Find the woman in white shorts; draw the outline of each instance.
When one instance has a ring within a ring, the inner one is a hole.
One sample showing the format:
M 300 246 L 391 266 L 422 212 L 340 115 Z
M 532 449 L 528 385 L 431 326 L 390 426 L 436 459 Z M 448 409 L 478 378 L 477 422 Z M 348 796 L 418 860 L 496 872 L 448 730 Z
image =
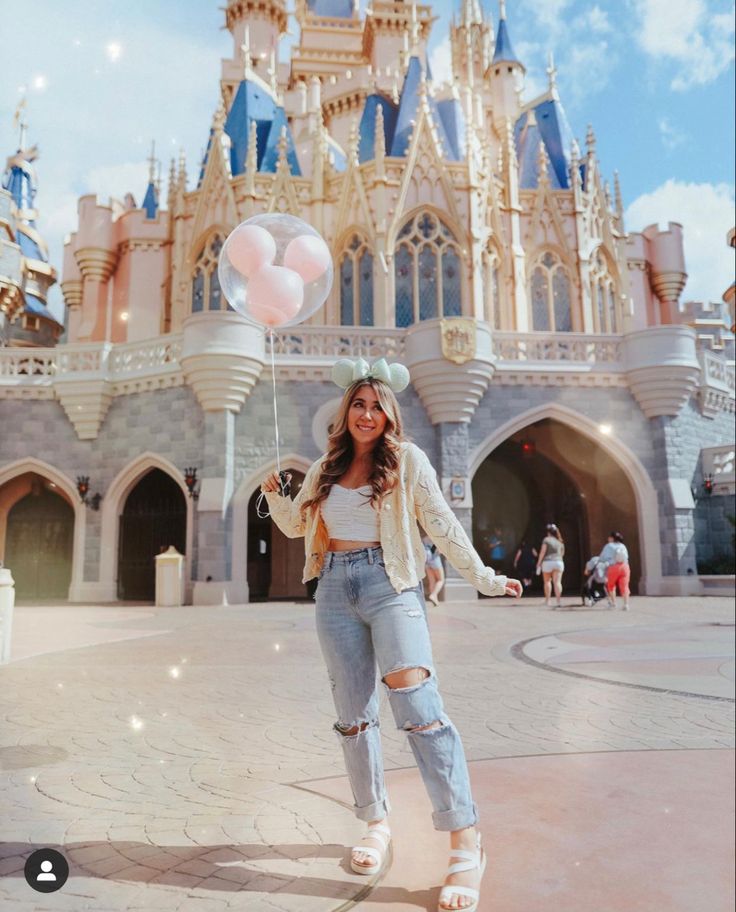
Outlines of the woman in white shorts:
M 551 590 L 554 586 L 557 608 L 561 607 L 562 583 L 562 575 L 564 571 L 564 542 L 557 526 L 553 523 L 546 526 L 546 535 L 542 543 L 537 561 L 537 572 L 541 571 L 543 575 L 543 580 L 545 600 L 545 607 L 550 605 Z

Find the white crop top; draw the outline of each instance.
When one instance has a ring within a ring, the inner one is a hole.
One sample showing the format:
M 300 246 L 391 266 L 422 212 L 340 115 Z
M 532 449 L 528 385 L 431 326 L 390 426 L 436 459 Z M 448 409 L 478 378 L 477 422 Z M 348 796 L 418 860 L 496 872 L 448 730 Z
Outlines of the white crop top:
M 379 541 L 379 515 L 370 503 L 371 486 L 367 485 L 354 489 L 349 489 L 334 483 L 328 496 L 321 504 L 322 516 L 331 539 L 340 539 L 352 541 Z

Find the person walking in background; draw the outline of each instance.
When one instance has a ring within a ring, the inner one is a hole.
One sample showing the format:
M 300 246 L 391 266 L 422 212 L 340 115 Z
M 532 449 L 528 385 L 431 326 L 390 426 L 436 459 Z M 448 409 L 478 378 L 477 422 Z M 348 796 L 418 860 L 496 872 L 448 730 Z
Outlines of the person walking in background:
M 425 534 L 422 539 L 424 545 L 426 557 L 425 568 L 427 579 L 428 594 L 426 598 L 436 606 L 439 604 L 439 595 L 445 583 L 445 575 L 440 552 L 435 544 Z
M 489 559 L 497 564 L 502 563 L 506 558 L 506 548 L 503 539 L 502 531 L 500 527 L 496 526 L 489 538 L 488 544 L 489 550 Z
M 516 571 L 525 591 L 531 587 L 535 571 L 536 561 L 538 554 L 537 550 L 533 548 L 525 537 L 520 543 L 514 557 L 513 564 L 514 570 Z
M 546 535 L 543 540 L 537 560 L 537 572 L 541 571 L 543 575 L 543 581 L 545 601 L 545 606 L 550 606 L 551 591 L 553 586 L 556 599 L 556 607 L 561 608 L 562 584 L 562 575 L 564 571 L 564 555 L 565 547 L 560 531 L 553 522 L 546 526 Z
M 616 587 L 623 598 L 623 610 L 629 610 L 630 586 L 630 572 L 629 555 L 621 532 L 610 532 L 607 543 L 599 556 L 599 560 L 607 564 L 607 571 L 606 586 L 609 608 L 617 609 L 616 594 Z

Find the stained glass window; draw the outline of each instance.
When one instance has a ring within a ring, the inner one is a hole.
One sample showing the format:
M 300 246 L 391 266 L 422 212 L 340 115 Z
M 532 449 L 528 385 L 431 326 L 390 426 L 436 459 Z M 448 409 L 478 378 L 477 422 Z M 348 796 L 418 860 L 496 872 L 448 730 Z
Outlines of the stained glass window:
M 570 280 L 566 270 L 559 257 L 547 250 L 532 271 L 529 293 L 530 292 L 532 329 L 536 331 L 570 332 L 573 328 L 572 319 L 572 309 Z
M 397 327 L 405 327 L 411 325 L 414 321 L 413 284 L 413 276 L 414 270 L 412 253 L 407 247 L 402 245 L 398 250 L 395 257 L 395 321 Z
M 591 258 L 590 263 L 590 276 L 594 323 L 595 331 L 603 333 L 615 333 L 620 331 L 619 310 L 617 304 L 617 296 L 616 284 L 612 275 L 608 259 L 600 246 Z
M 214 235 L 207 244 L 203 247 L 196 260 L 194 273 L 192 281 L 192 300 L 191 304 L 193 313 L 209 310 L 220 310 L 222 305 L 222 296 L 217 269 L 219 256 L 223 243 L 222 238 L 218 235 Z
M 372 326 L 374 321 L 373 302 L 373 257 L 363 237 L 357 233 L 352 235 L 340 258 L 340 313 L 341 325 L 355 325 Z
M 535 331 L 550 331 L 549 306 L 548 302 L 549 294 L 548 271 L 539 266 L 534 271 L 532 277 L 531 299 L 532 301 L 532 329 Z
M 403 226 L 398 235 L 394 258 L 396 326 L 407 326 L 418 320 L 432 319 L 441 316 L 458 316 L 462 314 L 462 280 L 460 248 L 450 228 L 436 215 L 427 211 L 418 213 Z

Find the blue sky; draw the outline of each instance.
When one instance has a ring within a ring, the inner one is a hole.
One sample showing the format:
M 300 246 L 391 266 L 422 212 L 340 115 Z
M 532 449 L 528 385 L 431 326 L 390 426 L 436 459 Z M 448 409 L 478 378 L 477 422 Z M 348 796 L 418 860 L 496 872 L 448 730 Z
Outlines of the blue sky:
M 609 177 L 619 170 L 629 230 L 638 230 L 653 222 L 681 221 L 685 227 L 689 280 L 683 299 L 718 300 L 732 278 L 733 258 L 725 244 L 725 233 L 733 223 L 734 140 L 733 3 L 727 0 L 508 0 L 508 25 L 516 51 L 528 69 L 526 98 L 545 88 L 548 51 L 554 51 L 561 99 L 582 146 L 588 122 L 594 126 L 603 173 Z M 61 272 L 63 236 L 76 228 L 76 200 L 80 194 L 94 192 L 102 199 L 131 190 L 140 204 L 147 179 L 150 144 L 154 138 L 165 179 L 170 158 L 185 148 L 191 185 L 217 102 L 220 59 L 231 55 L 231 37 L 223 27 L 222 0 L 130 0 L 125 4 L 108 0 L 26 0 L 22 7 L 10 0 L 0 0 L 3 30 L 12 40 L 3 46 L 3 73 L 0 82 L 0 154 L 12 154 L 18 139 L 12 128 L 13 112 L 25 86 L 30 143 L 39 144 L 39 226 L 49 242 L 52 261 Z M 448 67 L 448 19 L 461 0 L 437 0 L 430 52 L 436 78 Z M 280 57 L 285 60 L 299 27 L 292 21 L 293 36 L 282 42 Z M 497 18 L 496 0 L 481 0 L 482 5 Z

